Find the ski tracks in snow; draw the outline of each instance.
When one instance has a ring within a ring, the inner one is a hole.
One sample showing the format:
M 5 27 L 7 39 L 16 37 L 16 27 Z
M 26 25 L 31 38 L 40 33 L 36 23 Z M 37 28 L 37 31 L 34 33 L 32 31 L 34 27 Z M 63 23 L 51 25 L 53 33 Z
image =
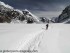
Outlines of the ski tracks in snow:
M 44 31 L 43 29 L 39 31 L 35 33 L 35 32 L 31 34 L 27 35 L 31 37 L 28 37 L 28 41 L 26 41 L 23 45 L 22 43 L 20 47 L 19 45 L 19 50 L 32 50 L 30 51 L 35 50 L 37 50 L 38 51 L 40 47 L 41 41 L 43 38 L 44 33 L 45 29 Z M 26 51 L 26 53 L 27 53 L 27 52 Z M 32 53 L 33 53 L 33 52 L 32 51 Z M 35 51 L 35 53 L 36 53 L 36 52 Z

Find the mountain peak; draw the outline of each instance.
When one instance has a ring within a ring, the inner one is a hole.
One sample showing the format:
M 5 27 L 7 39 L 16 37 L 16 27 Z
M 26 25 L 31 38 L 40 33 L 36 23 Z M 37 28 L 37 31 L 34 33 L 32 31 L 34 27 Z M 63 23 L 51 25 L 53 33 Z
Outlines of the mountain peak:
M 5 4 L 5 3 L 0 1 L 0 5 L 1 5 L 7 8 L 13 9 L 13 7 L 9 6 L 11 5 Z

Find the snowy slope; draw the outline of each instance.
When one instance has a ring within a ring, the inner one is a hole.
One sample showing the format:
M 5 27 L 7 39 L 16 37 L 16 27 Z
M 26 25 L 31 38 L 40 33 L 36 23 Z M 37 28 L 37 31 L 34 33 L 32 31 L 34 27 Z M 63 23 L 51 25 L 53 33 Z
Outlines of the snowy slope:
M 42 41 L 41 39 L 40 49 L 39 47 L 39 52 L 37 53 L 70 53 L 70 25 L 64 24 L 51 24 L 48 30 L 44 32 L 44 35 Z
M 35 53 L 70 53 L 70 27 L 69 29 L 70 25 L 64 24 L 50 24 L 48 30 L 45 30 L 45 25 L 43 24 L 31 24 L 33 25 L 28 24 L 30 25 L 24 24 L 25 25 L 21 24 L 0 24 L 0 49 L 9 49 L 10 50 L 11 49 L 16 50 L 14 49 L 19 50 L 37 50 L 39 51 Z
M 23 49 L 24 47 L 29 41 L 30 40 L 35 36 L 43 31 L 42 30 L 43 25 L 35 25 L 37 24 L 32 25 L 28 25 L 24 24 L 25 25 L 21 24 L 0 24 L 0 49 L 3 50 L 8 50 L 6 49 L 10 50 L 14 50 Z

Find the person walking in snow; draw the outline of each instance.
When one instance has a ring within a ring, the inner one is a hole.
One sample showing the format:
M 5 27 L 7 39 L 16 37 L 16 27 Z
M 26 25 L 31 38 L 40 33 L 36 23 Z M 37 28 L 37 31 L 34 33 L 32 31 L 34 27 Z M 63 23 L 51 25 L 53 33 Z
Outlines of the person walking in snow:
M 49 25 L 50 24 L 46 24 L 46 31 L 48 29 Z

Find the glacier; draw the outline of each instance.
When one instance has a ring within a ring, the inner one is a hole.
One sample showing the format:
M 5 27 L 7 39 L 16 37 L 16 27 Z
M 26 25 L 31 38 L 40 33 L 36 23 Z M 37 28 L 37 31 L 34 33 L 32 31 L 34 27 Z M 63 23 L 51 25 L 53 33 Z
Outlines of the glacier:
M 5 50 L 35 50 L 39 51 L 35 53 L 70 53 L 70 34 L 69 36 L 70 32 L 70 27 L 69 29 L 70 25 L 66 24 L 49 24 L 49 27 L 46 31 L 45 26 L 45 24 L 14 24 L 10 23 L 12 24 L 8 24 L 4 23 L 6 24 L 0 24 L 0 49 Z M 33 51 L 32 53 L 34 53 Z

